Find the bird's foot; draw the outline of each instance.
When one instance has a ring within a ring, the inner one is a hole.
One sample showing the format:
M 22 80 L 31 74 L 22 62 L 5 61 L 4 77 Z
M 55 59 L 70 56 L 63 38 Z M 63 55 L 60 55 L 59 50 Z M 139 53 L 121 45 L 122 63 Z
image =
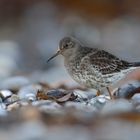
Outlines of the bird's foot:
M 101 94 L 99 90 L 98 91 L 97 89 L 96 96 L 100 96 Z
M 114 99 L 114 97 L 111 92 L 109 88 L 110 87 L 106 87 L 110 97 L 110 99 Z

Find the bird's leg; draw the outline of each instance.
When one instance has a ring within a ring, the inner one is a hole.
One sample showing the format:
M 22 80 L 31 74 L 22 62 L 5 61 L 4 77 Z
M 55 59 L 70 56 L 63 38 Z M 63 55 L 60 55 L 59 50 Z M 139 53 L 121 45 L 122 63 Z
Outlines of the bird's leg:
M 107 90 L 111 99 L 115 99 L 114 98 L 109 88 L 110 87 L 106 87 Z
M 101 94 L 100 90 L 97 90 L 96 95 L 96 96 L 100 96 Z

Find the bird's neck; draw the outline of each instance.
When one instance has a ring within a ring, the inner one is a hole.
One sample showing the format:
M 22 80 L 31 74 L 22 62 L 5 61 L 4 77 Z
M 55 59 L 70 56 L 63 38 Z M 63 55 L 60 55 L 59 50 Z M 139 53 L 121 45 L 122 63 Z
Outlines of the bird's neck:
M 62 54 L 63 55 L 65 59 L 69 59 L 76 56 L 78 52 L 79 48 L 78 47 L 74 49 L 71 49 Z

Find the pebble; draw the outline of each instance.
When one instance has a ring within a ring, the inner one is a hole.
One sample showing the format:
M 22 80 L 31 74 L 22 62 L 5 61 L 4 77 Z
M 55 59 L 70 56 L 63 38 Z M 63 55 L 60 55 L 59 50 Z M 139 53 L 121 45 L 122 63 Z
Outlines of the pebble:
M 13 103 L 7 106 L 7 111 L 12 111 L 17 109 L 20 108 L 21 105 L 17 102 L 16 102 L 14 103 Z
M 136 111 L 140 112 L 140 93 L 137 94 L 136 94 L 132 97 L 132 101 L 135 106 Z
M 104 106 L 107 101 L 107 97 L 105 95 L 101 95 L 99 96 L 98 96 L 89 100 L 88 102 L 88 106 L 91 106 L 97 109 L 98 110 L 99 110 Z
M 137 93 L 139 94 L 135 94 L 132 98 L 132 101 L 136 102 L 134 103 L 139 103 L 140 105 L 140 93 Z
M 34 106 L 37 106 L 38 107 L 40 111 L 47 112 L 53 111 L 52 110 L 56 112 L 56 110 L 60 111 L 59 110 L 62 106 L 59 104 L 53 101 L 49 100 L 39 100 L 37 101 L 32 102 L 33 107 Z
M 83 100 L 88 100 L 88 96 L 85 92 L 85 91 L 78 90 L 74 90 L 74 95 L 76 95 L 79 97 L 78 100 L 79 98 Z
M 101 115 L 106 115 L 115 114 L 119 113 L 132 111 L 134 109 L 133 105 L 129 100 L 121 99 L 117 99 L 115 100 L 111 100 L 107 102 L 106 103 L 102 109 L 101 111 Z
M 114 91 L 114 93 L 113 93 L 115 97 L 120 98 L 129 98 L 127 97 L 131 96 L 129 97 L 134 96 L 129 94 L 133 93 L 133 91 L 139 87 L 140 87 L 140 81 L 131 81 L 129 82 L 128 83 L 123 85 Z
M 96 110 L 91 106 L 88 106 L 87 103 L 83 102 L 82 103 L 78 102 L 73 102 L 69 101 L 67 102 L 66 102 L 64 106 L 67 108 L 74 108 L 78 110 L 88 112 L 92 112 Z
M 7 115 L 6 106 L 4 103 L 0 103 L 0 118 L 2 116 L 6 116 Z
M 0 93 L 0 97 L 4 100 L 9 97 L 12 96 L 13 93 L 9 90 L 1 90 Z
M 53 114 L 51 113 L 57 113 L 61 114 L 62 113 L 61 108 L 61 106 L 55 103 L 53 104 L 52 104 L 49 106 L 44 105 L 39 107 L 39 109 L 41 112 Z
M 26 97 L 27 101 L 32 102 L 36 100 L 36 98 L 35 94 L 30 93 L 26 95 Z
M 19 104 L 22 106 L 27 106 L 31 103 L 29 101 L 21 100 L 20 100 Z
M 9 104 L 13 103 L 14 102 L 19 101 L 19 96 L 15 94 L 13 94 L 13 95 L 5 100 L 4 103 Z
M 0 103 L 0 108 L 5 110 L 6 108 L 6 107 L 5 103 Z
M 3 103 L 3 100 L 0 96 L 0 103 Z
M 18 93 L 18 95 L 20 99 L 24 99 L 28 101 L 35 101 L 36 99 L 36 95 L 39 89 L 40 90 L 43 88 L 39 85 L 27 85 L 29 86 L 25 86 L 20 89 Z
M 77 99 L 74 101 L 79 102 L 86 102 L 91 99 L 94 98 L 95 98 L 96 94 L 93 90 L 84 91 L 80 90 L 74 90 L 74 95 L 77 96 Z
M 31 105 L 36 106 L 49 105 L 51 105 L 53 101 L 49 100 L 38 100 L 31 103 L 33 104 Z
M 96 90 L 92 90 L 94 89 L 85 91 L 79 90 L 75 90 L 75 93 L 77 93 L 77 95 L 82 96 L 80 97 L 90 99 L 96 96 Z

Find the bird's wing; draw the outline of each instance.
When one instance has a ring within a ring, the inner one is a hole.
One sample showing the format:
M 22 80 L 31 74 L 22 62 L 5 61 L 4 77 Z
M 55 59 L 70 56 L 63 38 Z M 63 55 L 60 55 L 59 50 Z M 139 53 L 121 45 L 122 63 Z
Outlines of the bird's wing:
M 97 52 L 93 54 L 91 53 L 89 56 L 89 61 L 93 68 L 105 75 L 106 74 L 111 74 L 116 72 L 120 72 L 120 71 L 128 68 L 129 67 L 128 65 L 129 63 L 125 61 L 121 60 L 115 56 L 103 50 L 98 50 Z

